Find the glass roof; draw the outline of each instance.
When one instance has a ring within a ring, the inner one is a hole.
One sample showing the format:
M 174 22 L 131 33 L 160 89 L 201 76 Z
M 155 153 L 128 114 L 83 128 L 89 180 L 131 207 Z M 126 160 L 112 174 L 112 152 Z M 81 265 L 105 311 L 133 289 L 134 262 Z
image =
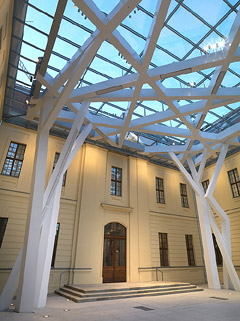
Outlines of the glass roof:
M 205 55 L 223 50 L 225 46 L 225 42 L 240 5 L 240 1 L 214 0 L 193 1 L 189 0 L 172 0 L 166 17 L 165 22 L 151 59 L 150 69 L 171 63 Z M 23 38 L 19 34 L 19 28 L 13 28 L 3 120 L 13 122 L 26 126 L 25 116 L 28 108 L 26 101 L 30 99 L 31 93 L 38 57 L 43 57 L 58 1 L 21 0 L 27 7 L 25 21 L 18 14 L 19 9 L 16 0 L 13 24 L 23 27 Z M 81 11 L 73 2 L 69 0 L 66 7 L 60 27 L 48 64 L 47 71 L 52 77 L 56 77 L 59 72 L 94 31 L 96 27 Z M 137 72 L 114 46 L 106 39 L 74 88 L 79 88 Z M 138 55 L 142 55 L 156 7 L 157 0 L 143 0 L 117 28 L 119 32 L 131 45 Z M 240 112 L 240 102 L 228 104 L 209 110 L 201 126 L 201 131 L 218 132 L 227 127 L 239 118 Z M 166 88 L 207 88 L 213 76 L 215 67 L 160 80 Z M 110 101 L 106 102 L 91 102 L 89 109 L 90 113 L 122 120 L 128 107 L 128 101 Z M 138 100 L 132 116 L 132 120 L 170 109 L 167 103 L 163 100 Z M 182 144 L 187 140 L 182 137 L 161 135 L 132 131 L 134 137 L 138 137 L 142 144 L 150 146 L 154 143 L 163 145 Z M 220 88 L 229 87 L 240 87 L 240 62 L 234 62 L 230 64 Z M 94 2 L 105 15 L 109 14 L 119 1 L 95 0 Z M 170 127 L 187 128 L 179 118 L 160 122 Z M 177 103 L 181 106 L 198 101 L 198 99 L 180 99 Z M 57 122 L 54 127 L 64 131 L 69 130 Z M 149 85 L 145 84 L 142 89 L 151 89 Z M 193 114 L 189 116 L 193 121 L 197 114 Z M 41 93 L 46 88 L 42 86 Z M 34 128 L 34 119 L 31 124 Z M 16 45 L 16 40 L 20 41 Z

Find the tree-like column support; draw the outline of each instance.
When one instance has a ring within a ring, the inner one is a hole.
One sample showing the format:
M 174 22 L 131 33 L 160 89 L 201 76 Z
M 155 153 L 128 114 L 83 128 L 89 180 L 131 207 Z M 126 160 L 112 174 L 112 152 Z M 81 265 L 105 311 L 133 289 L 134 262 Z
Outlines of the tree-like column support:
M 231 259 L 231 244 L 230 225 L 230 221 L 227 215 L 217 202 L 213 196 L 213 192 L 228 149 L 228 144 L 224 143 L 222 147 L 215 169 L 208 188 L 205 195 L 201 182 L 202 177 L 206 161 L 208 151 L 206 149 L 202 155 L 202 162 L 197 173 L 193 160 L 190 157 L 187 159 L 192 175 L 189 174 L 184 167 L 175 153 L 172 152 L 168 153 L 195 191 L 197 204 L 200 227 L 202 238 L 205 264 L 209 288 L 219 289 L 220 285 L 212 236 L 212 230 L 216 238 L 217 242 L 223 257 L 224 265 L 224 287 L 228 289 L 233 288 L 239 291 L 240 289 L 240 282 Z M 213 214 L 211 207 L 215 210 L 217 215 L 221 218 L 222 233 L 220 232 Z
M 32 179 L 29 202 L 26 225 L 20 274 L 17 294 L 16 309 L 17 312 L 32 312 L 34 307 L 35 287 L 37 271 L 37 264 L 39 251 L 41 224 L 42 216 L 43 200 L 45 184 L 46 169 L 48 148 L 48 142 L 49 130 L 42 130 L 42 125 L 47 117 L 50 105 L 47 99 L 40 112 L 40 118 L 38 128 L 36 143 L 35 155 L 33 168 Z

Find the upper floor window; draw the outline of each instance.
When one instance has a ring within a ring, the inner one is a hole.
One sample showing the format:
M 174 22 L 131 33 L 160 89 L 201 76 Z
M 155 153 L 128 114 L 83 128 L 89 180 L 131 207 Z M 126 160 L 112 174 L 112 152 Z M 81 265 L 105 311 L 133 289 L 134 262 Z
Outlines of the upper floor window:
M 194 250 L 193 247 L 193 239 L 192 235 L 185 235 L 186 245 L 187 250 L 188 264 L 190 266 L 195 266 Z
M 180 183 L 180 189 L 181 201 L 182 207 L 189 208 L 187 193 L 187 191 L 186 184 L 184 184 Z
M 160 203 L 165 204 L 164 189 L 163 179 L 161 178 L 156 177 L 156 199 L 157 203 Z
M 111 195 L 122 196 L 122 170 L 121 168 L 113 167 L 111 169 Z
M 53 171 L 54 169 L 55 168 L 60 155 L 60 153 L 56 152 L 55 155 L 53 166 Z M 66 171 L 63 176 L 62 186 L 65 186 L 66 180 L 67 171 Z
M 204 181 L 203 180 L 202 184 L 205 194 L 209 185 L 209 179 L 208 179 Z
M 159 235 L 159 242 L 160 260 L 160 266 L 169 266 L 168 257 L 168 240 L 167 233 L 158 233 Z
M 15 177 L 19 177 L 23 162 L 26 146 L 27 145 L 14 142 L 11 142 L 9 146 L 9 147 L 5 161 L 3 167 L 1 174 Z
M 2 244 L 2 243 L 4 236 L 8 220 L 8 218 L 0 217 L 0 249 Z
M 231 185 L 232 193 L 234 198 L 240 196 L 240 181 L 237 168 L 234 169 L 229 171 L 228 170 L 228 174 L 230 185 Z

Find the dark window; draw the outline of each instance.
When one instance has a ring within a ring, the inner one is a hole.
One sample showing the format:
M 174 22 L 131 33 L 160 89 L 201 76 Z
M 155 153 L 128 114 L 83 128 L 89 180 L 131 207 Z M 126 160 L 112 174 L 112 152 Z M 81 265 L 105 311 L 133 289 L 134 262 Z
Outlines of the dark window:
M 223 264 L 222 254 L 221 253 L 217 243 L 216 238 L 214 234 L 212 234 L 213 241 L 215 252 L 216 258 L 216 262 L 217 266 L 222 266 Z
M 19 177 L 23 162 L 26 145 L 17 143 L 15 142 L 11 142 L 7 153 L 6 159 L 3 166 L 2 172 L 1 174 L 15 177 Z
M 232 193 L 234 198 L 240 196 L 240 181 L 237 168 L 234 169 L 230 171 L 228 171 L 228 175 L 230 184 L 231 185 Z
M 61 154 L 56 152 L 55 155 L 53 166 L 53 171 L 54 169 L 55 168 L 60 155 Z M 63 176 L 62 186 L 65 186 L 66 180 L 67 171 L 66 171 Z
M 208 179 L 204 181 L 203 180 L 202 184 L 205 194 L 209 185 L 209 179 Z
M 168 259 L 168 242 L 167 233 L 159 233 L 159 242 L 160 260 L 160 266 L 169 266 Z
M 0 249 L 1 247 L 4 236 L 8 220 L 8 218 L 6 218 L 0 217 Z
M 161 178 L 156 177 L 156 197 L 157 203 L 160 203 L 165 204 L 164 189 L 163 179 Z
M 122 168 L 112 167 L 111 172 L 111 195 L 121 196 L 122 194 Z
M 189 208 L 188 200 L 187 195 L 187 191 L 186 184 L 184 184 L 180 183 L 180 189 L 181 201 L 182 207 Z
M 55 265 L 56 254 L 57 248 L 58 239 L 60 226 L 60 223 L 57 223 L 55 237 L 53 252 L 52 257 L 51 267 L 54 267 Z
M 193 247 L 193 239 L 192 235 L 185 235 L 186 244 L 188 260 L 188 265 L 191 266 L 195 266 L 194 252 Z

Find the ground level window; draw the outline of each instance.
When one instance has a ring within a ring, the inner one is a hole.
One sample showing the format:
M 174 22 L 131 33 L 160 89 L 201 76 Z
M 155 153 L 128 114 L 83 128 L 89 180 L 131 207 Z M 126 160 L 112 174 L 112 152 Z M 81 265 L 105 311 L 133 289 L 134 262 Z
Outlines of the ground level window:
M 16 177 L 19 177 L 21 170 L 23 162 L 26 145 L 14 142 L 11 142 L 9 146 L 9 147 L 5 161 L 3 167 L 1 174 L 4 175 Z
M 54 246 L 52 258 L 51 267 L 54 267 L 55 265 L 56 256 L 57 246 L 59 233 L 60 227 L 60 223 L 57 223 L 55 237 Z
M 193 239 L 192 235 L 185 235 L 186 245 L 187 250 L 188 264 L 190 266 L 195 266 L 194 250 L 193 247 Z
M 213 241 L 215 252 L 216 258 L 216 262 L 217 266 L 222 266 L 223 264 L 222 254 L 221 253 L 217 243 L 216 238 L 214 234 L 212 234 Z
M 4 236 L 8 220 L 8 218 L 0 217 L 0 249 L 2 244 L 2 243 Z
M 159 242 L 160 260 L 160 266 L 169 266 L 168 257 L 168 238 L 167 233 L 158 233 L 159 235 Z

